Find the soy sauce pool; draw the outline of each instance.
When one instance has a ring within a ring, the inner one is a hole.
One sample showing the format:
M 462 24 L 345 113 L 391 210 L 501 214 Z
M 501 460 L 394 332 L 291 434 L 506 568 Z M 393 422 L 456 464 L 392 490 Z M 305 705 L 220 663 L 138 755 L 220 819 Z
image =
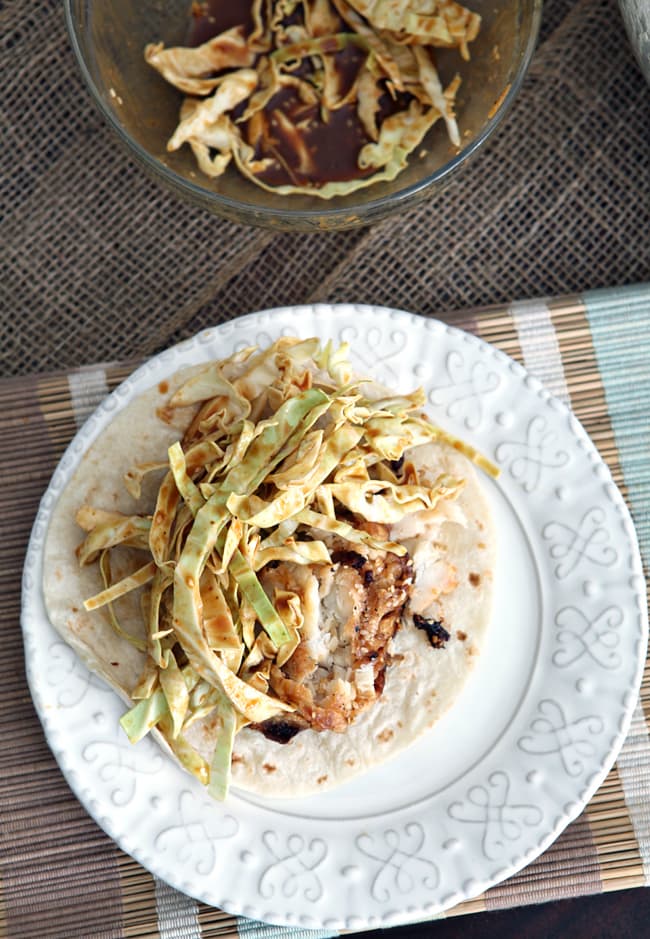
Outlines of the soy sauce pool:
M 349 102 L 325 112 L 320 103 L 305 103 L 293 87 L 279 89 L 266 105 L 254 128 L 249 120 L 243 127 L 243 135 L 254 150 L 256 160 L 268 160 L 268 165 L 257 174 L 261 181 L 272 187 L 287 185 L 317 189 L 327 182 L 343 183 L 368 177 L 377 171 L 373 166 L 364 169 L 359 166 L 359 153 L 364 146 L 373 142 L 358 116 L 356 104 Z M 187 45 L 194 47 L 205 43 L 226 30 L 242 27 L 246 36 L 250 35 L 255 27 L 252 3 L 245 0 L 205 0 L 192 3 Z M 333 53 L 339 97 L 345 99 L 366 59 L 366 52 L 353 44 Z M 391 114 L 407 107 L 410 96 L 384 93 L 379 101 L 378 124 Z M 293 73 L 309 82 L 315 70 L 314 57 L 305 57 Z M 302 24 L 298 8 L 282 20 L 284 26 Z M 232 117 L 236 122 L 245 113 L 245 103 L 233 111 Z M 341 33 L 350 29 L 341 21 Z
M 238 26 L 243 26 L 247 36 L 253 31 L 254 25 L 251 0 L 204 0 L 204 2 L 193 2 L 191 6 L 191 20 L 187 35 L 186 42 L 188 46 L 195 47 L 203 44 L 223 32 Z

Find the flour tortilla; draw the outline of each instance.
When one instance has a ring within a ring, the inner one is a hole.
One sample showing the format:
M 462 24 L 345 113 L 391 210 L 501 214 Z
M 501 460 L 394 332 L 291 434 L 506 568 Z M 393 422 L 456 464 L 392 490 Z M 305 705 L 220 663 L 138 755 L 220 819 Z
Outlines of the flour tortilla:
M 496 543 L 489 510 L 474 467 L 468 459 L 443 442 L 416 447 L 409 455 L 426 481 L 432 483 L 441 472 L 464 477 L 467 483 L 455 501 L 448 506 L 446 518 L 433 529 L 419 523 L 419 512 L 400 523 L 403 538 L 415 562 L 415 590 L 425 585 L 432 541 L 445 547 L 447 560 L 456 567 L 458 586 L 438 601 L 434 618 L 441 619 L 451 636 L 444 649 L 433 648 L 425 632 L 404 622 L 394 637 L 384 691 L 378 701 L 342 732 L 302 730 L 287 744 L 277 743 L 247 727 L 236 735 L 232 766 L 232 785 L 269 797 L 304 796 L 329 789 L 397 754 L 432 727 L 458 696 L 478 656 L 490 618 Z M 47 610 L 53 626 L 93 672 L 100 674 L 130 706 L 129 692 L 139 679 L 145 656 L 113 631 L 105 608 L 86 613 L 82 602 L 103 588 L 97 564 L 80 567 L 74 550 L 84 537 L 75 520 L 76 511 L 83 505 L 130 514 L 151 511 L 161 474 L 145 478 L 142 499 L 136 502 L 125 489 L 122 476 L 137 463 L 165 461 L 168 447 L 180 437 L 191 416 L 191 409 L 173 411 L 173 424 L 163 421 L 158 412 L 174 392 L 198 367 L 176 374 L 163 389 L 151 388 L 126 405 L 90 447 L 54 508 L 46 539 L 43 587 Z M 213 749 L 215 729 L 209 717 L 190 727 L 185 737 L 208 760 Z M 136 594 L 121 601 L 120 623 L 133 636 L 145 636 Z M 156 730 L 152 734 L 171 756 L 171 751 Z

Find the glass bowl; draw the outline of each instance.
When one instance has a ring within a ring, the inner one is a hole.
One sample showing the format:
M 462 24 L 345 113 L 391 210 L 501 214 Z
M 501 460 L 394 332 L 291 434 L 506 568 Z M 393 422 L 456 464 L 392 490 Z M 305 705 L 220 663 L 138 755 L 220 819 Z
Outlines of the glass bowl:
M 189 146 L 168 154 L 166 144 L 176 126 L 182 96 L 144 62 L 144 47 L 148 42 L 164 41 L 166 46 L 182 44 L 188 28 L 191 0 L 65 0 L 67 26 L 81 71 L 94 100 L 121 141 L 150 175 L 182 198 L 237 222 L 286 230 L 323 230 L 344 229 L 374 222 L 412 206 L 435 193 L 462 170 L 492 134 L 514 101 L 533 54 L 541 15 L 542 0 L 466 0 L 468 6 L 483 17 L 479 36 L 470 45 L 470 62 L 464 62 L 455 50 L 437 52 L 436 59 L 443 81 L 459 73 L 463 79 L 455 106 L 463 148 L 458 152 L 448 141 L 443 122 L 439 121 L 409 159 L 409 165 L 392 182 L 383 182 L 333 200 L 301 195 L 285 196 L 265 191 L 229 168 L 224 176 L 213 180 L 199 172 Z
M 650 84 L 650 0 L 619 0 L 619 4 L 626 31 L 631 45 L 639 65 L 646 79 Z

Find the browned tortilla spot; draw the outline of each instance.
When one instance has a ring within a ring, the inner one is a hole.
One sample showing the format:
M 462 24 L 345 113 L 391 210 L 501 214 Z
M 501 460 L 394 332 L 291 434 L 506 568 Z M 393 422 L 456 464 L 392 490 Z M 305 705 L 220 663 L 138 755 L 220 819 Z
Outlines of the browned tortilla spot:
M 393 729 L 387 728 L 377 735 L 377 739 L 381 742 L 388 742 L 394 735 Z
M 480 575 L 474 572 L 470 572 L 468 578 L 469 582 L 473 587 L 477 587 L 480 585 L 481 581 Z
M 156 409 L 156 414 L 159 419 L 165 424 L 171 424 L 174 416 L 174 409 L 168 406 L 165 406 L 160 408 Z
M 277 767 L 275 765 L 267 763 L 264 763 L 262 767 L 266 773 L 272 773 L 276 771 Z

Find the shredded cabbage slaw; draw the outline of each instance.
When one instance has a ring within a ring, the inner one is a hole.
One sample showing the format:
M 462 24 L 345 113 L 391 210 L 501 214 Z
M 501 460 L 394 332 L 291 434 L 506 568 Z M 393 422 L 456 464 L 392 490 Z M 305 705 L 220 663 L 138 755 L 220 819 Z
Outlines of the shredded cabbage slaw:
M 137 497 L 145 474 L 164 471 L 152 513 L 128 516 L 84 505 L 76 519 L 87 534 L 77 551 L 80 564 L 98 564 L 104 588 L 84 602 L 87 610 L 105 609 L 114 631 L 146 654 L 141 676 L 130 693 L 134 703 L 120 721 L 133 744 L 156 727 L 180 762 L 220 800 L 227 795 L 233 742 L 240 728 L 293 709 L 268 689 L 271 665 L 286 663 L 300 643 L 303 613 L 299 594 L 276 589 L 270 597 L 259 578 L 266 565 L 287 562 L 300 565 L 332 564 L 326 536 L 333 533 L 353 545 L 404 555 L 403 545 L 370 535 L 363 522 L 395 523 L 410 513 L 432 508 L 459 492 L 464 480 L 442 474 L 431 487 L 420 482 L 407 454 L 411 448 L 433 440 L 445 441 L 493 476 L 497 470 L 468 445 L 431 423 L 422 411 L 424 392 L 380 396 L 352 373 L 345 347 L 321 346 L 319 340 L 282 337 L 265 350 L 249 347 L 202 369 L 182 385 L 169 402 L 171 408 L 193 406 L 196 410 L 183 438 L 169 448 L 166 462 L 137 465 L 126 474 L 125 485 Z M 133 636 L 120 625 L 116 604 L 121 596 L 141 588 L 143 636 Z M 215 745 L 207 761 L 186 739 L 187 730 L 198 720 L 210 720 Z M 128 548 L 138 559 L 132 572 L 114 583 L 111 574 L 111 552 Z
M 161 42 L 146 45 L 145 60 L 168 82 L 186 95 L 180 111 L 180 120 L 166 147 L 171 152 L 189 144 L 201 172 L 212 178 L 220 177 L 230 165 L 258 186 L 282 194 L 307 193 L 327 199 L 397 177 L 430 128 L 442 119 L 451 145 L 459 149 L 461 140 L 454 110 L 461 77 L 457 75 L 444 88 L 436 63 L 437 49 L 455 49 L 465 61 L 469 58 L 469 45 L 479 33 L 481 17 L 453 0 L 277 0 L 273 2 L 251 0 L 251 27 L 234 26 L 193 47 L 168 47 Z M 360 141 L 348 174 L 331 174 L 332 155 L 345 128 L 353 128 Z M 319 155 L 321 131 L 331 129 L 327 155 Z M 339 125 L 332 119 L 338 112 L 346 117 Z

